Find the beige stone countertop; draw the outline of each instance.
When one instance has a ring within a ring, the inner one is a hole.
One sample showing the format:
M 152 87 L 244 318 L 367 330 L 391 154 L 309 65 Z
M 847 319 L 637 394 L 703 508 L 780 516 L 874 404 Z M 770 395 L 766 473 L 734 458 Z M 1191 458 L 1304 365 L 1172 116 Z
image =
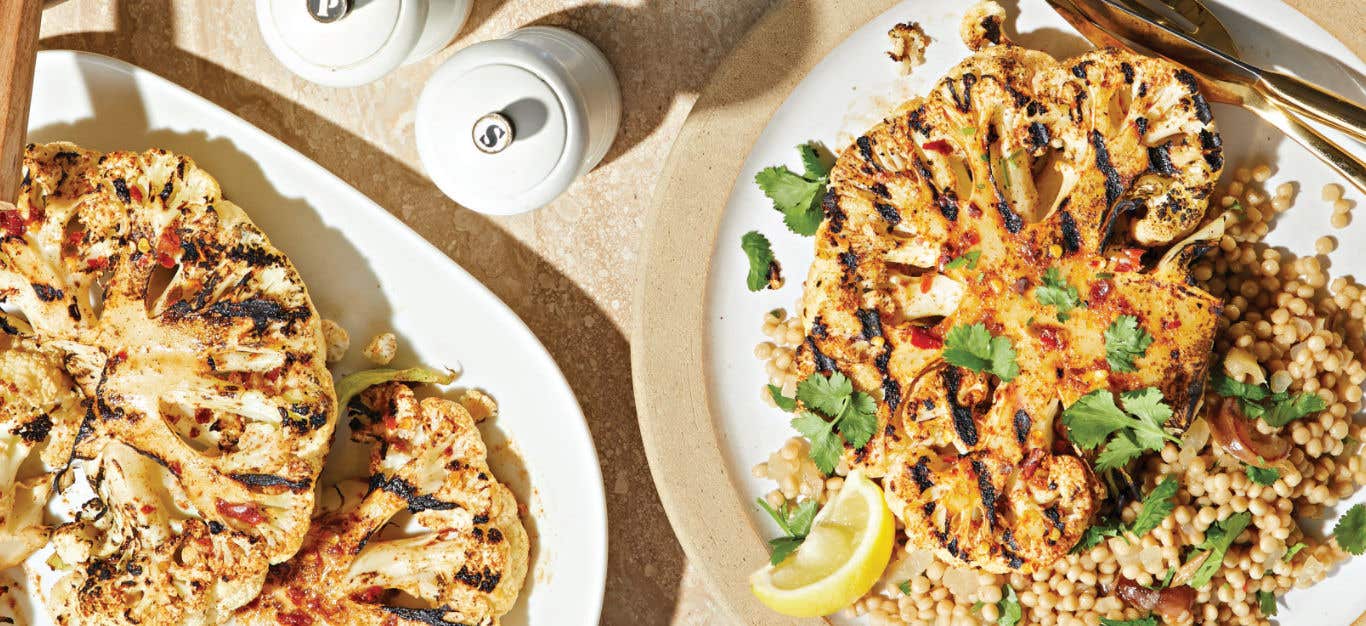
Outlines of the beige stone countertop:
M 470 21 L 456 42 L 432 58 L 403 68 L 369 86 L 346 89 L 322 87 L 295 77 L 271 56 L 257 28 L 252 0 L 72 0 L 45 11 L 41 47 L 97 52 L 136 64 L 191 90 L 284 141 L 375 200 L 481 280 L 523 318 L 559 363 L 583 406 L 600 456 L 608 503 L 611 542 L 603 624 L 720 624 L 729 620 L 690 571 L 658 498 L 643 449 L 634 405 L 627 334 L 639 243 L 655 181 L 678 131 L 710 74 L 749 28 L 777 0 L 476 0 Z M 520 216 L 491 218 L 463 209 L 444 196 L 423 173 L 416 151 L 413 127 L 415 100 L 428 75 L 457 49 L 530 24 L 559 25 L 575 30 L 597 44 L 613 62 L 622 86 L 624 111 L 621 133 L 602 164 L 546 209 Z M 1360 0 L 1291 0 L 1322 25 Z M 1362 39 L 1363 23 L 1333 29 Z

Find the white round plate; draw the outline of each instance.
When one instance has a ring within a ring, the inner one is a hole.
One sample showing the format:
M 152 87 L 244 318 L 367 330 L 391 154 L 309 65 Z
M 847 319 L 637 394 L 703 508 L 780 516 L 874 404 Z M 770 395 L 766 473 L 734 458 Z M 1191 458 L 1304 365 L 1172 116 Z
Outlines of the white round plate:
M 718 442 L 742 502 L 750 502 L 774 488 L 770 481 L 754 478 L 749 470 L 794 434 L 785 414 L 764 404 L 759 394 L 768 377 L 751 350 L 764 338 L 759 327 L 764 312 L 781 306 L 792 312 L 814 252 L 812 240 L 790 233 L 752 179 L 764 167 L 783 163 L 800 171 L 795 146 L 815 139 L 837 152 L 861 132 L 881 119 L 880 113 L 909 96 L 923 92 L 969 52 L 958 38 L 958 25 L 967 4 L 907 0 L 870 22 L 829 53 L 786 99 L 759 136 L 737 178 L 717 235 L 707 287 L 705 365 Z M 1245 58 L 1255 63 L 1283 67 L 1364 102 L 1360 78 L 1366 66 L 1330 34 L 1287 5 L 1275 1 L 1247 2 L 1216 0 L 1210 3 L 1241 44 Z M 1345 245 L 1366 236 L 1366 226 L 1359 220 L 1346 230 L 1333 230 L 1319 194 L 1323 185 L 1339 179 L 1310 154 L 1243 110 L 1216 105 L 1215 114 L 1225 141 L 1225 154 L 1230 167 L 1254 158 L 1266 159 L 1277 169 L 1267 188 L 1288 180 L 1299 182 L 1297 207 L 1282 216 L 1267 241 L 1301 254 L 1313 254 L 1315 238 L 1330 233 Z M 1295 625 L 1348 624 L 1366 609 L 1366 597 L 1358 590 L 1366 572 L 1366 557 L 1349 561 L 1321 585 L 1287 594 L 1278 621 Z M 1091 47 L 1041 0 L 1019 0 L 1014 26 L 1016 42 L 1066 57 Z M 738 245 L 743 233 L 756 228 L 768 236 L 788 278 L 782 290 L 751 293 L 745 287 L 748 264 Z M 898 80 L 896 66 L 886 59 L 887 31 L 897 22 L 916 20 L 933 39 L 923 64 L 907 79 Z M 1328 257 L 1332 275 L 1366 275 L 1366 246 L 1344 245 Z M 761 510 L 750 506 L 751 519 L 767 538 L 779 535 L 776 527 Z M 1359 143 L 1342 143 L 1356 154 L 1366 153 Z M 1349 189 L 1347 196 L 1360 204 L 1362 195 Z M 1358 493 L 1352 502 L 1366 500 L 1366 493 Z
M 483 389 L 498 401 L 500 416 L 481 426 L 495 475 L 515 491 L 532 541 L 532 565 L 519 602 L 503 625 L 597 625 L 605 583 L 607 539 L 605 500 L 595 447 L 576 399 L 552 358 L 521 320 L 478 281 L 371 200 L 286 145 L 204 99 L 144 70 L 95 54 L 46 50 L 39 54 L 29 124 L 30 142 L 65 140 L 98 150 L 163 148 L 189 155 L 219 180 L 227 196 L 243 207 L 302 273 L 319 313 L 345 327 L 352 336 L 351 356 L 332 370 L 339 375 L 366 368 L 359 349 L 374 334 L 391 330 L 399 337 L 399 367 L 420 364 L 449 367 L 462 373 L 455 387 Z M 367 453 L 358 446 L 336 445 L 323 476 Z M 31 623 L 41 626 L 53 623 L 44 614 Z M 339 424 L 339 440 L 344 440 L 346 428 Z

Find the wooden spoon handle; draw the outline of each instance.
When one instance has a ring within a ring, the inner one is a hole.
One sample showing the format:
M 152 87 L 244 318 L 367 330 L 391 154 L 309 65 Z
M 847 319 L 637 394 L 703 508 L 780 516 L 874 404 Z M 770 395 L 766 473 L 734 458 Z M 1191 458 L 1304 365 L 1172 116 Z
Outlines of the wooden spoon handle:
M 24 149 L 39 34 L 40 22 L 43 0 L 0 0 L 0 32 L 11 36 L 0 37 L 0 105 L 3 109 L 3 115 L 0 119 L 0 201 L 9 202 L 16 200 L 21 179 L 21 162 Z

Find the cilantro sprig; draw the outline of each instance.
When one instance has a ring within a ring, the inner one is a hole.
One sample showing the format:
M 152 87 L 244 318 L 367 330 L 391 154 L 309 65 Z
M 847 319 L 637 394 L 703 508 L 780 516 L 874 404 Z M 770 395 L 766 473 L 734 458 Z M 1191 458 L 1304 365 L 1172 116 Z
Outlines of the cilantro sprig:
M 1121 536 L 1129 532 L 1140 538 L 1159 526 L 1162 521 L 1175 509 L 1174 499 L 1179 487 L 1178 483 L 1172 476 L 1167 476 L 1160 482 L 1144 497 L 1141 510 L 1129 526 L 1116 519 L 1105 519 L 1087 528 L 1082 537 L 1071 551 L 1076 553 L 1093 548 L 1105 538 Z
M 1103 332 L 1106 345 L 1106 361 L 1114 372 L 1136 372 L 1135 360 L 1145 355 L 1148 348 L 1154 341 L 1153 337 L 1140 326 L 1136 317 L 1131 315 L 1121 315 Z
M 786 411 L 797 413 L 790 425 L 810 441 L 810 457 L 824 474 L 833 472 L 846 443 L 856 449 L 864 447 L 877 428 L 876 403 L 872 397 L 862 392 L 854 391 L 851 381 L 839 371 L 827 376 L 814 372 L 797 385 L 796 399 L 785 397 L 780 388 L 770 385 L 769 392 L 779 407 Z
M 813 499 L 803 501 L 795 506 L 786 502 L 777 510 L 762 498 L 757 498 L 756 502 L 777 524 L 785 535 L 768 541 L 772 549 L 770 561 L 775 566 L 784 560 L 801 545 L 810 532 L 812 524 L 818 510 L 817 502 Z
M 1352 555 L 1359 556 L 1366 552 L 1366 505 L 1358 503 L 1350 508 L 1337 522 L 1333 531 L 1334 536 L 1339 546 Z
M 756 175 L 755 182 L 772 202 L 775 209 L 781 213 L 788 228 L 799 235 L 810 236 L 815 234 L 823 218 L 823 213 L 820 205 L 828 184 L 829 167 L 817 152 L 813 143 L 807 143 L 798 147 L 803 165 L 803 174 L 797 174 L 783 165 L 765 168 Z
M 1057 320 L 1064 322 L 1070 318 L 1070 311 L 1083 305 L 1082 304 L 1078 289 L 1066 281 L 1057 267 L 1049 267 L 1042 277 L 1042 284 L 1034 289 L 1036 300 L 1042 304 L 1054 306 L 1057 311 Z
M 1008 584 L 1002 585 L 1002 598 L 997 604 L 999 615 L 997 622 L 997 626 L 1016 626 L 1021 620 L 1023 616 L 1022 608 L 1015 590 Z
M 1258 602 L 1259 608 L 1263 616 L 1267 617 L 1276 616 L 1278 609 L 1274 593 L 1267 591 L 1259 590 L 1256 595 Z
M 1212 377 L 1213 388 L 1220 396 L 1239 399 L 1244 415 L 1255 419 L 1259 418 L 1274 427 L 1282 427 L 1295 420 L 1321 412 L 1327 408 L 1327 404 L 1317 394 L 1306 392 L 1292 394 L 1284 391 L 1274 393 L 1264 384 L 1243 383 L 1222 374 L 1217 374 Z
M 992 336 L 983 323 L 968 325 L 956 325 L 947 332 L 944 339 L 944 360 L 953 365 L 970 369 L 977 372 L 987 371 L 999 377 L 1002 381 L 1009 382 L 1019 374 L 1020 369 L 1016 361 L 1016 353 L 1009 339 L 1001 336 Z
M 1172 415 L 1172 409 L 1163 402 L 1161 392 L 1154 387 L 1122 393 L 1123 411 L 1116 405 L 1113 395 L 1108 389 L 1098 389 L 1081 397 L 1063 412 L 1062 420 L 1068 428 L 1069 438 L 1082 449 L 1091 450 L 1104 445 L 1096 461 L 1096 471 L 1103 471 L 1122 467 L 1146 451 L 1159 451 L 1167 440 L 1179 444 L 1179 439 L 1167 432 L 1162 426 Z
M 1261 467 L 1253 465 L 1246 465 L 1245 471 L 1250 480 L 1257 484 L 1264 486 L 1272 486 L 1281 475 L 1278 469 L 1267 467 Z
M 781 285 L 781 267 L 774 257 L 769 240 L 763 235 L 757 231 L 751 231 L 742 236 L 741 247 L 749 262 L 749 270 L 747 278 L 747 285 L 750 291 L 760 291 L 765 288 L 776 289 Z
M 1188 584 L 1195 588 L 1202 588 L 1208 585 L 1215 574 L 1220 570 L 1225 554 L 1235 540 L 1247 527 L 1251 520 L 1251 514 L 1245 511 L 1233 515 L 1222 521 L 1211 525 L 1207 530 L 1204 541 L 1195 548 L 1199 553 L 1192 558 L 1204 558 L 1190 579 Z

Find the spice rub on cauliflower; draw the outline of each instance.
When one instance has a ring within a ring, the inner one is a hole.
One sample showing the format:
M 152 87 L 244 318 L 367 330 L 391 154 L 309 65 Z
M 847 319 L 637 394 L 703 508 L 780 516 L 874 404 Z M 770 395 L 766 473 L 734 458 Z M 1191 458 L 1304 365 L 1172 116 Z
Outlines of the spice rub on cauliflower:
M 0 334 L 0 433 L 0 541 L 0 570 L 16 566 L 47 542 L 49 529 L 44 521 L 44 509 L 53 484 L 53 471 L 64 465 L 84 413 L 81 394 L 62 368 L 58 355 L 41 349 L 28 340 Z M 19 329 L 0 320 L 0 328 L 18 333 Z
M 44 348 L 61 351 L 63 366 L 86 399 L 87 409 L 70 459 L 83 466 L 97 498 L 86 504 L 87 514 L 55 531 L 66 570 L 48 601 L 58 623 L 211 624 L 255 595 L 270 564 L 285 561 L 300 547 L 313 507 L 313 484 L 327 451 L 337 412 L 319 320 L 296 269 L 237 206 L 225 199 L 216 181 L 187 158 L 164 151 L 98 153 L 61 143 L 28 146 L 17 210 L 0 211 L 0 296 L 25 335 Z
M 998 16 L 987 12 L 964 30 L 982 49 L 951 70 L 925 97 L 909 101 L 838 156 L 801 308 L 807 337 L 797 353 L 801 373 L 840 371 L 878 400 L 878 429 L 864 448 L 846 450 L 846 463 L 882 480 L 890 507 L 903 523 L 910 544 L 995 572 L 1045 569 L 1077 543 L 1106 494 L 1082 452 L 1071 445 L 1058 418 L 1062 408 L 1097 388 L 1120 392 L 1156 386 L 1175 413 L 1168 426 L 1183 429 L 1199 401 L 1221 303 L 1188 283 L 1188 264 L 1221 234 L 1222 218 L 1197 231 L 1222 163 L 1220 141 L 1208 108 L 1189 73 L 1167 62 L 1116 50 L 1098 50 L 1061 62 L 1005 41 Z M 977 368 L 946 360 L 946 335 L 983 362 Z
M 512 492 L 493 478 L 486 461 L 486 449 L 473 417 L 462 404 L 439 398 L 417 399 L 409 387 L 395 381 L 371 388 L 360 396 L 366 411 L 351 424 L 356 441 L 372 443 L 369 486 L 349 489 L 344 483 L 335 490 L 342 499 L 340 506 L 316 519 L 301 551 L 291 561 L 273 568 L 261 596 L 238 613 L 238 619 L 246 625 L 310 624 L 393 625 L 406 624 L 494 626 L 515 603 L 527 573 L 529 544 Z M 479 406 L 482 395 L 470 398 L 472 406 Z

